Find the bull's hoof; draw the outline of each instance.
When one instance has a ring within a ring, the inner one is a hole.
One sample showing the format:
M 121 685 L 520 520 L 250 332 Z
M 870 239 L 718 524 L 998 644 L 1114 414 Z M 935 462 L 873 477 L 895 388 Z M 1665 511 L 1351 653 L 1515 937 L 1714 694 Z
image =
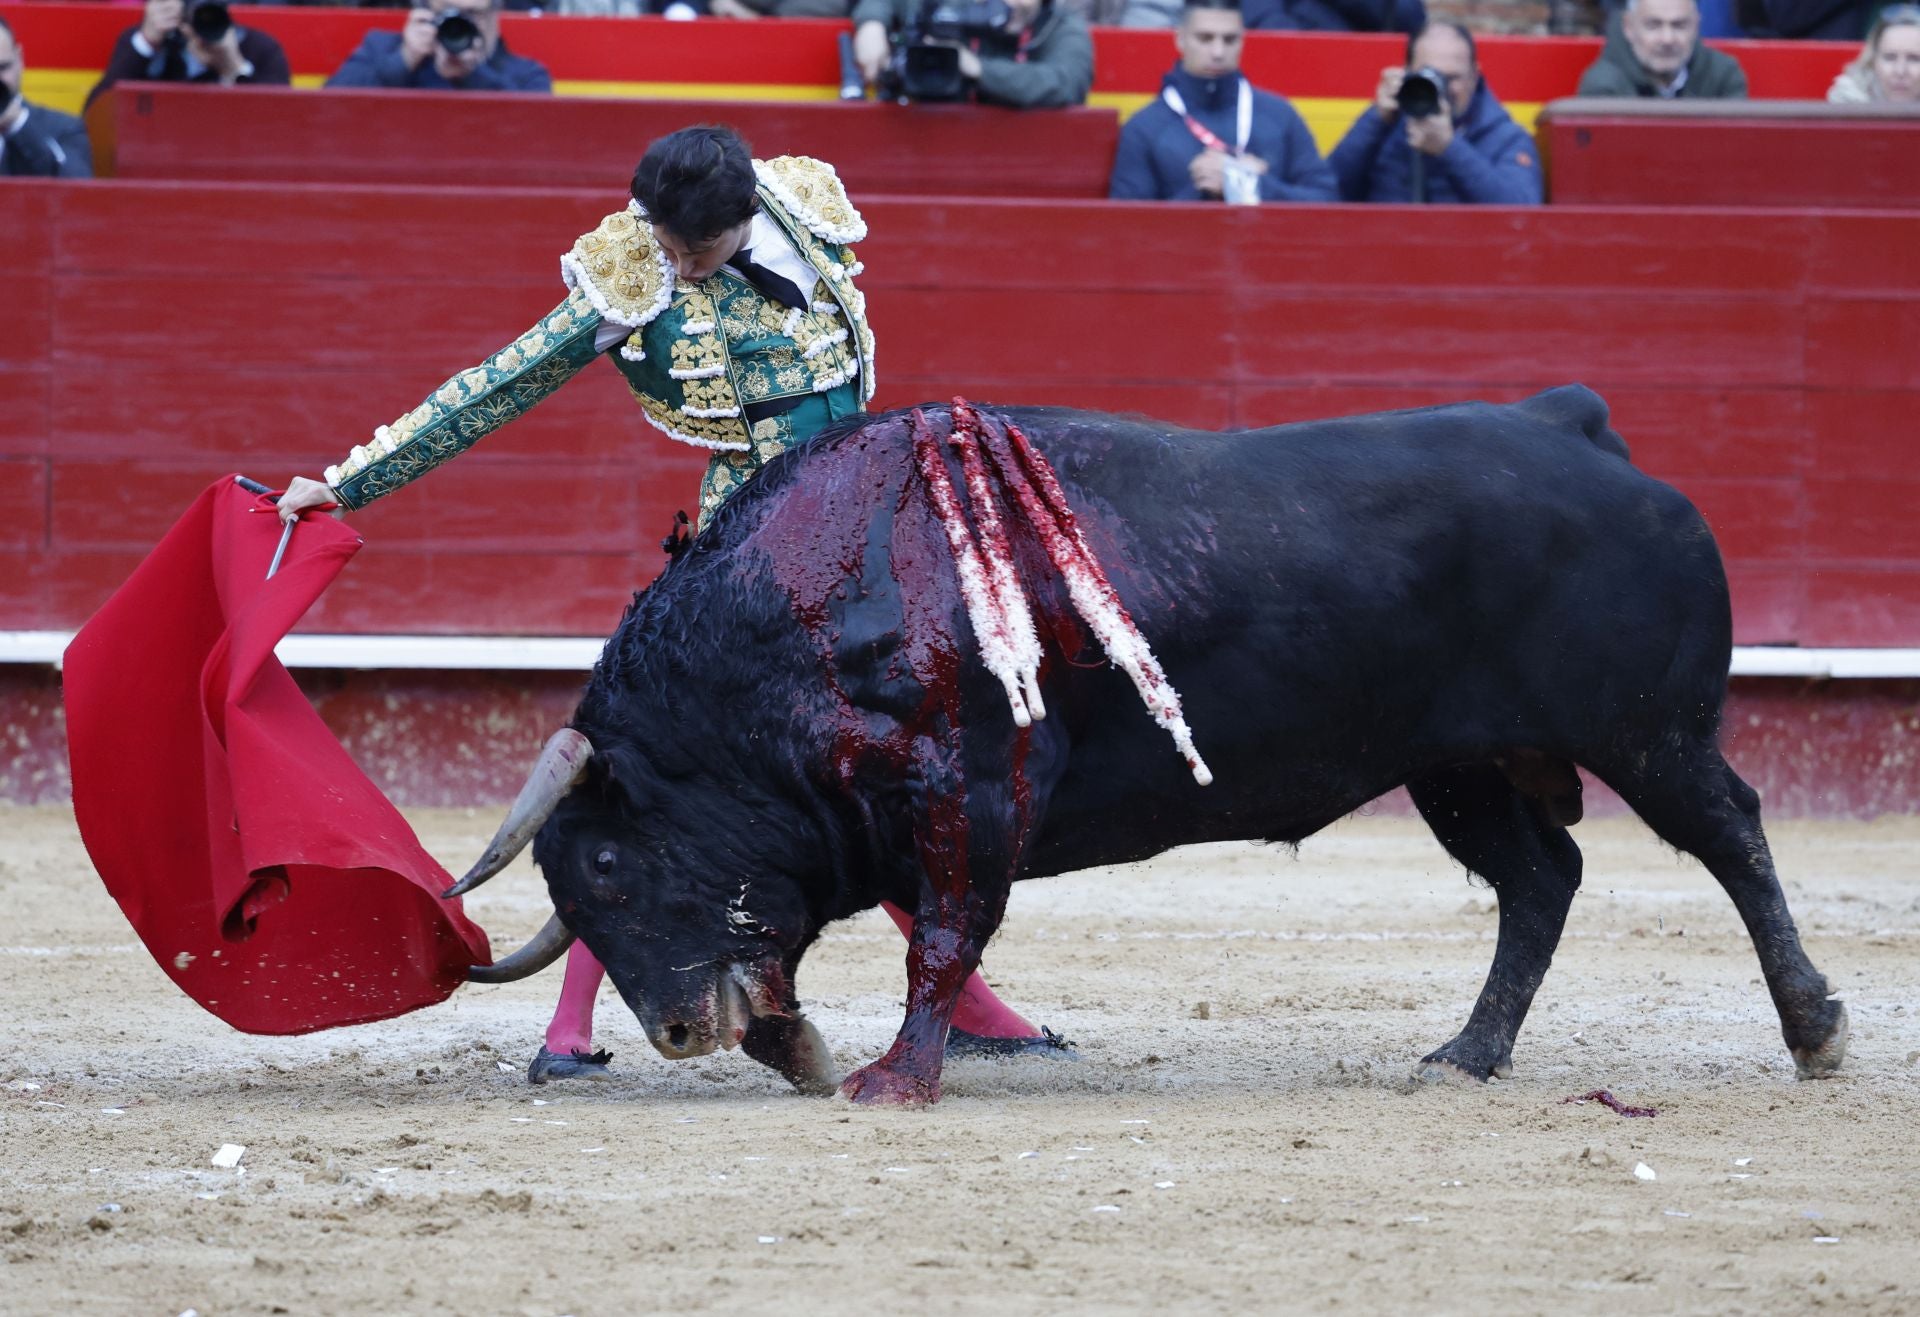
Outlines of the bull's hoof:
M 1818 1047 L 1792 1049 L 1798 1077 L 1802 1079 L 1815 1079 L 1829 1077 L 1839 1069 L 1842 1063 L 1850 1033 L 1850 1020 L 1844 1005 L 1840 1005 L 1835 1025 L 1825 1042 Z
M 940 1085 L 937 1077 L 930 1079 L 884 1068 L 880 1061 L 854 1071 L 840 1085 L 840 1094 L 851 1102 L 862 1105 L 914 1107 L 930 1106 L 940 1099 Z
M 1486 1076 L 1477 1074 L 1452 1061 L 1438 1058 L 1426 1058 L 1416 1067 L 1411 1077 L 1415 1084 L 1438 1085 L 1474 1086 L 1485 1082 Z
M 981 1057 L 1000 1059 L 1031 1055 L 1043 1056 L 1064 1060 L 1078 1060 L 1074 1043 L 1043 1025 L 1041 1033 L 1035 1036 L 1005 1037 L 991 1037 L 974 1034 L 958 1028 L 950 1028 L 946 1045 L 946 1055 L 950 1058 L 968 1058 Z
M 608 1065 L 612 1054 L 604 1049 L 591 1053 L 577 1051 L 567 1054 L 556 1054 L 542 1046 L 528 1067 L 527 1078 L 529 1083 L 539 1085 L 552 1081 L 573 1079 L 593 1081 L 604 1081 L 612 1078 Z

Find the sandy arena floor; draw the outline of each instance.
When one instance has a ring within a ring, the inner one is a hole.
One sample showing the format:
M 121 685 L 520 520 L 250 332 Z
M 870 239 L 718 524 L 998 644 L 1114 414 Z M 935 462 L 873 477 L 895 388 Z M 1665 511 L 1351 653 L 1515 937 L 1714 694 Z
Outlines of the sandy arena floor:
M 1747 940 L 1713 880 L 1627 821 L 1582 825 L 1588 880 L 1506 1081 L 1477 1089 L 1409 1089 L 1411 1063 L 1462 1023 L 1492 954 L 1493 907 L 1412 820 L 1355 818 L 1300 850 L 1215 846 L 1135 868 L 1021 886 L 987 965 L 1006 996 L 1079 1041 L 1079 1061 L 953 1064 L 944 1103 L 930 1112 L 868 1111 L 798 1096 L 738 1053 L 673 1066 L 655 1055 L 609 993 L 600 1020 L 622 1079 L 604 1087 L 530 1089 L 522 1079 L 558 978 L 477 991 L 400 1021 L 294 1040 L 243 1037 L 198 1010 L 160 975 L 98 883 L 62 810 L 0 810 L 0 1313 L 621 1314 L 654 1311 L 1105 1311 L 1920 1312 L 1920 821 L 1775 826 L 1771 832 L 1810 953 L 1849 1001 L 1855 1031 L 1843 1079 L 1796 1083 Z M 845 1068 L 875 1056 L 898 1025 L 902 942 L 875 914 L 831 932 L 800 984 Z M 537 878 L 517 867 L 471 905 L 497 939 L 518 940 L 545 916 Z M 429 847 L 456 868 L 481 848 L 493 818 L 430 811 L 414 817 Z M 1661 1113 L 1650 1121 L 1560 1099 L 1600 1087 Z M 240 1170 L 209 1165 L 222 1143 L 246 1145 Z

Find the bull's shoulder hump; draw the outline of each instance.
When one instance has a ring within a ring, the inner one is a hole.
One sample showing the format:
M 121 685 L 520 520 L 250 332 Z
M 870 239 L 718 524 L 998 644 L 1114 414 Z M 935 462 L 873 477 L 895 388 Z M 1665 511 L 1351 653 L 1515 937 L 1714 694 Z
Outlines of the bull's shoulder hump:
M 832 164 L 808 156 L 781 156 L 753 162 L 759 185 L 800 224 L 824 241 L 849 245 L 867 237 L 866 223 L 851 201 Z
M 614 323 L 638 329 L 654 320 L 670 303 L 674 282 L 673 267 L 659 247 L 644 213 L 635 202 L 629 208 L 606 216 L 592 231 L 579 237 L 561 259 L 562 275 L 568 287 L 581 291 L 604 318 Z

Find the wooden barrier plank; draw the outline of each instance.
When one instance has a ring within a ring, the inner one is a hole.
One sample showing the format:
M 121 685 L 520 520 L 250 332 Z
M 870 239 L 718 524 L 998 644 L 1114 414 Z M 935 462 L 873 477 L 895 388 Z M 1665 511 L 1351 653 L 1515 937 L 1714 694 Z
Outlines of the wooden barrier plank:
M 43 545 L 48 538 L 48 517 L 47 464 L 41 459 L 0 457 L 0 550 L 21 550 Z
M 1877 568 L 1830 567 L 1810 568 L 1807 572 L 1807 602 L 1800 631 L 1804 635 L 1829 635 L 1846 637 L 1845 643 L 1860 646 L 1907 646 L 1920 634 L 1920 573 L 1909 564 L 1893 564 Z
M 1702 513 L 1711 528 L 1723 556 L 1750 564 L 1781 562 L 1796 565 L 1803 559 L 1810 515 L 1804 503 L 1803 482 L 1787 477 L 1720 476 L 1695 476 L 1674 482 Z
M 1807 309 L 1806 365 L 1808 382 L 1826 388 L 1920 391 L 1920 325 L 1920 288 L 1910 288 L 1884 296 L 1817 296 L 1810 299 Z
M 582 188 L 621 198 L 645 145 L 668 132 L 700 123 L 725 122 L 743 134 L 761 157 L 802 153 L 830 160 L 853 192 L 1020 197 L 1103 197 L 1118 138 L 1118 118 L 1111 109 L 1077 109 L 1038 115 L 982 106 L 821 102 L 653 101 L 467 93 L 456 96 L 344 89 L 312 93 L 283 88 L 205 88 L 170 83 L 117 86 L 94 104 L 88 116 L 115 145 L 115 158 L 104 172 L 123 178 L 291 181 L 412 186 Z
M 1807 393 L 1808 465 L 1826 477 L 1874 482 L 1887 475 L 1912 470 L 1917 409 L 1920 399 L 1912 390 L 1818 390 Z
M 43 363 L 30 358 L 23 361 L 0 360 L 0 458 L 43 458 L 49 452 L 52 427 L 53 376 Z
M 1567 100 L 1546 106 L 1538 132 L 1548 171 L 1548 197 L 1555 205 L 1790 206 L 1920 208 L 1920 174 L 1910 164 L 1920 153 L 1920 119 L 1880 112 L 1898 107 L 1782 106 L 1763 103 L 1690 102 L 1642 105 L 1594 100 Z
M 1818 562 L 1841 559 L 1876 560 L 1884 562 L 1920 560 L 1920 517 L 1914 514 L 1920 506 L 1920 484 L 1910 460 L 1903 460 L 1901 456 L 1876 478 L 1830 477 L 1817 470 L 1805 479 L 1809 521 L 1805 537 L 1808 560 Z
M 1807 576 L 1803 567 L 1731 561 L 1726 564 L 1732 600 L 1734 632 L 1738 644 L 1800 644 L 1809 631 L 1806 619 Z

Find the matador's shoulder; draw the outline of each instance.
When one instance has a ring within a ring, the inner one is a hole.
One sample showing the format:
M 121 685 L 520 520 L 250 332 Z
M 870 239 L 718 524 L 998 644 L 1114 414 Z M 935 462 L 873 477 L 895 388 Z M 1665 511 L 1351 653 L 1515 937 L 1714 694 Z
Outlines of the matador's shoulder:
M 753 163 L 760 185 L 798 222 L 822 240 L 839 244 L 851 244 L 865 239 L 868 226 L 850 200 L 832 165 L 806 156 L 783 156 Z
M 606 320 L 636 329 L 650 323 L 670 302 L 674 281 L 673 267 L 653 237 L 651 226 L 635 202 L 626 209 L 606 216 L 595 229 L 579 238 L 561 259 L 562 274 L 567 286 L 582 292 Z

